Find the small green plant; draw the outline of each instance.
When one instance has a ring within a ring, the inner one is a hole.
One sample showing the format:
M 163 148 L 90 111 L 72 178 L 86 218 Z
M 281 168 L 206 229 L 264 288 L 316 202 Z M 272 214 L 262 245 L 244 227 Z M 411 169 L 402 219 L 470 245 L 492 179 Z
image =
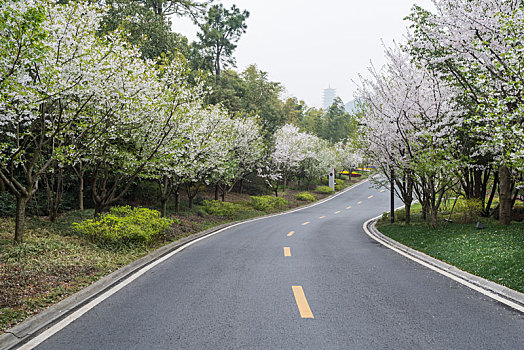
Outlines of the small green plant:
M 203 209 L 206 213 L 219 216 L 226 217 L 230 219 L 235 218 L 237 213 L 243 209 L 242 205 L 229 202 L 224 202 L 213 200 L 203 200 Z
M 383 212 L 382 216 L 381 217 L 378 221 L 378 223 L 383 224 L 389 223 L 390 221 L 390 213 L 388 212 Z
M 277 209 L 281 209 L 285 207 L 289 202 L 283 198 L 266 195 L 267 196 L 251 196 L 252 201 L 251 205 L 254 209 L 265 212 L 271 212 Z
M 316 188 L 315 192 L 322 194 L 330 194 L 334 192 L 332 188 L 328 186 L 320 186 Z
M 316 201 L 316 197 L 308 192 L 302 192 L 295 196 L 296 200 L 303 201 L 307 201 L 312 202 Z
M 143 208 L 132 208 L 129 206 L 111 207 L 109 213 L 102 214 L 100 218 L 85 220 L 79 223 L 73 223 L 72 228 L 77 234 L 90 240 L 99 243 L 122 244 L 134 244 L 138 243 L 148 245 L 162 236 L 168 228 L 176 222 L 176 220 L 162 218 L 159 211 Z
M 395 211 L 395 220 L 400 221 L 406 221 L 406 217 L 407 217 L 406 213 L 406 209 L 404 208 L 400 209 Z
M 482 212 L 482 204 L 481 200 L 475 199 L 459 199 L 456 204 L 454 212 L 460 216 L 459 220 L 465 223 L 473 222 L 478 219 Z
M 336 183 L 335 186 L 335 191 L 340 191 L 344 189 L 344 188 L 343 184 Z M 337 181 L 338 183 L 338 180 Z

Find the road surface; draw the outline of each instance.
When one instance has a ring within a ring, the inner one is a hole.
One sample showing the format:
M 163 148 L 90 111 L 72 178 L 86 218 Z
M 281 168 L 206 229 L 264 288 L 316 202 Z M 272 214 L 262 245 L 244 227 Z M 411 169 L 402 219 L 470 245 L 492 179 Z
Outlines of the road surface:
M 337 349 L 524 349 L 524 315 L 414 262 L 376 243 L 363 232 L 362 225 L 366 220 L 387 210 L 389 202 L 389 192 L 372 189 L 367 182 L 326 202 L 300 211 L 239 225 L 190 246 L 138 278 L 39 345 L 37 349 Z

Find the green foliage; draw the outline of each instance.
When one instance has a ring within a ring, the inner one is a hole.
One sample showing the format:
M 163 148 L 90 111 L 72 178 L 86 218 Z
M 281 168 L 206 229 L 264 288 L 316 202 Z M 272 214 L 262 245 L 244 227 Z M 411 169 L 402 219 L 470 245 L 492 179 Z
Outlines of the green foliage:
M 249 16 L 249 11 L 242 11 L 234 5 L 228 11 L 221 3 L 210 7 L 205 17 L 205 21 L 200 26 L 201 31 L 197 34 L 200 41 L 199 44 L 208 60 L 213 62 L 215 76 L 219 78 L 221 69 L 224 64 L 233 64 L 234 62 L 232 55 L 242 34 L 246 32 L 247 27 L 246 20 Z
M 169 55 L 175 52 L 181 52 L 186 58 L 191 59 L 192 53 L 190 45 L 187 39 L 182 34 L 174 33 L 171 29 L 171 24 L 169 18 L 162 13 L 158 13 L 156 8 L 136 1 L 128 0 L 113 0 L 109 2 L 108 11 L 104 17 L 100 33 L 102 35 L 112 32 L 118 29 L 124 30 L 128 41 L 140 48 L 143 58 L 156 59 L 163 55 Z
M 388 212 L 383 212 L 382 216 L 381 217 L 378 221 L 377 223 L 379 224 L 388 223 L 390 220 L 390 213 Z
M 472 222 L 477 219 L 482 214 L 483 206 L 481 200 L 477 199 L 459 199 L 455 206 L 455 213 L 459 215 L 463 222 Z
M 174 220 L 160 217 L 160 212 L 145 208 L 132 208 L 129 206 L 122 206 L 120 207 L 112 207 L 109 213 L 102 214 L 100 218 L 85 220 L 79 223 L 73 223 L 72 228 L 79 235 L 87 238 L 92 241 L 100 243 L 121 244 L 132 244 L 136 243 L 148 245 L 161 237 L 170 226 L 177 222 Z
M 319 132 L 319 136 L 329 141 L 334 143 L 348 139 L 351 133 L 358 127 L 354 117 L 350 114 L 346 112 L 345 107 L 341 99 L 338 96 L 326 112 L 322 121 L 322 128 Z
M 283 198 L 266 195 L 267 196 L 251 196 L 252 201 L 251 204 L 254 209 L 265 212 L 271 212 L 278 209 L 283 209 L 289 202 Z
M 219 216 L 226 217 L 230 219 L 234 219 L 239 211 L 241 211 L 245 208 L 242 205 L 234 203 L 228 202 L 224 202 L 213 200 L 203 200 L 203 209 L 206 213 Z
M 400 221 L 406 221 L 406 209 L 404 208 L 400 209 L 395 211 L 395 220 Z
M 344 189 L 344 185 L 342 184 L 336 183 L 335 186 L 335 191 L 340 191 Z
M 300 201 L 308 201 L 312 202 L 316 201 L 316 196 L 308 192 L 302 192 L 297 195 L 296 196 L 295 198 Z
M 218 103 L 222 103 L 230 112 L 248 115 L 259 115 L 265 130 L 272 133 L 286 122 L 280 95 L 283 89 L 282 84 L 268 80 L 268 73 L 257 69 L 256 65 L 250 65 L 240 74 L 230 70 L 225 70 L 220 76 L 213 88 L 213 92 L 209 97 L 209 102 L 213 104 Z
M 334 192 L 332 188 L 328 186 L 320 186 L 316 188 L 315 192 L 322 194 L 330 194 Z
M 312 202 L 316 201 L 316 197 L 308 192 L 302 192 L 297 195 L 296 196 L 295 198 L 300 201 L 308 201 Z

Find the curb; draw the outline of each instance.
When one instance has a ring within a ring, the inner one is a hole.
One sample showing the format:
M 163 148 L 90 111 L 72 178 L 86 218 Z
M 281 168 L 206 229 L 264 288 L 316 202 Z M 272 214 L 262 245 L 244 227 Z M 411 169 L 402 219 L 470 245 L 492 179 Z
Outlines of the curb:
M 524 294 L 496 283 L 462 270 L 454 266 L 441 261 L 421 252 L 404 245 L 380 233 L 375 226 L 380 216 L 368 220 L 364 223 L 363 227 L 366 234 L 379 243 L 412 260 L 468 287 L 487 296 L 516 310 L 524 313 Z
M 8 330 L 0 336 L 0 350 L 9 350 L 18 348 L 46 330 L 50 328 L 73 313 L 96 299 L 130 277 L 163 258 L 197 241 L 227 229 L 238 225 L 304 210 L 328 201 L 356 187 L 368 182 L 367 178 L 339 192 L 321 200 L 310 204 L 278 213 L 261 216 L 255 218 L 223 224 L 181 239 L 159 248 L 139 259 L 103 277 L 96 282 L 48 308 Z
M 113 287 L 138 271 L 157 260 L 192 241 L 206 236 L 236 223 L 228 223 L 210 229 L 178 240 L 156 250 L 133 262 L 103 277 L 89 286 L 81 290 L 61 301 L 49 307 L 38 314 L 28 319 L 8 330 L 4 334 L 0 335 L 0 350 L 6 350 L 13 349 L 23 344 L 34 336 L 57 322 Z

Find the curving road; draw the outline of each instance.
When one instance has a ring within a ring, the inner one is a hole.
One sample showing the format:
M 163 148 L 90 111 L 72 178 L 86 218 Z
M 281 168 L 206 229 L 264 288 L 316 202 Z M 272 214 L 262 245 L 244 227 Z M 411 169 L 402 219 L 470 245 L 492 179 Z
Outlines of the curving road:
M 39 345 L 37 349 L 320 349 L 524 349 L 524 315 L 419 265 L 376 243 L 363 232 L 362 222 L 387 210 L 389 193 L 370 188 L 367 182 L 330 200 L 300 211 L 239 225 L 194 244 L 165 261 L 120 290 L 59 332 Z

